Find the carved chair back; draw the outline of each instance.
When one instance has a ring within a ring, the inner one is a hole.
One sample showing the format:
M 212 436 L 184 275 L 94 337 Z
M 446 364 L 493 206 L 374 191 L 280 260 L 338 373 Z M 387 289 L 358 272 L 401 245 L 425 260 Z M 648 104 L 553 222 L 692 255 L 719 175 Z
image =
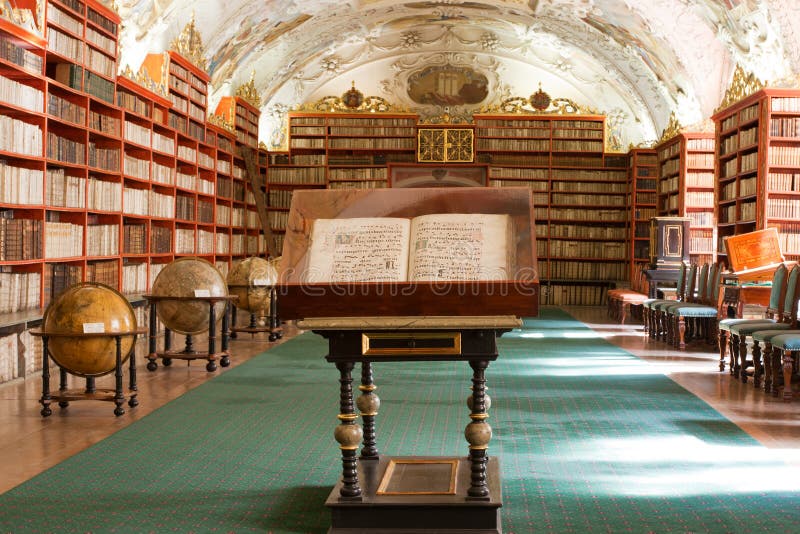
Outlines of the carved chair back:
M 800 265 L 795 264 L 792 268 L 789 273 L 787 280 L 783 305 L 782 313 L 778 318 L 779 321 L 786 322 L 796 326 L 797 322 L 798 298 L 800 295 Z
M 695 298 L 696 302 L 701 303 L 705 302 L 707 297 L 708 283 L 709 274 L 710 274 L 709 268 L 709 264 L 704 263 L 700 269 L 699 273 L 697 277 L 697 287 L 696 294 Z
M 691 264 L 688 269 L 686 276 L 684 296 L 682 300 L 685 302 L 693 302 L 696 296 L 694 295 L 697 282 L 697 264 Z
M 782 315 L 785 301 L 788 269 L 785 264 L 781 264 L 776 269 L 773 275 L 769 301 L 767 309 L 767 316 L 773 317 Z

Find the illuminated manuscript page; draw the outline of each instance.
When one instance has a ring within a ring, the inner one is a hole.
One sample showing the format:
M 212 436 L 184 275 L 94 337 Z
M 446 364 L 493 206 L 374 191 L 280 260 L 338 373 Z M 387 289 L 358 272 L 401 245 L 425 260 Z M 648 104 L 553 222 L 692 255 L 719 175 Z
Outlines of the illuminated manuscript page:
M 309 283 L 322 282 L 380 282 L 403 281 L 407 279 L 407 267 L 410 221 L 404 218 L 352 218 L 348 219 L 316 219 L 313 224 L 309 254 L 309 267 L 304 280 Z
M 452 281 L 501 280 L 508 279 L 510 261 L 508 250 L 511 239 L 511 221 L 508 215 L 480 214 L 433 214 L 416 217 L 412 222 L 411 234 L 412 238 L 409 265 L 409 281 Z

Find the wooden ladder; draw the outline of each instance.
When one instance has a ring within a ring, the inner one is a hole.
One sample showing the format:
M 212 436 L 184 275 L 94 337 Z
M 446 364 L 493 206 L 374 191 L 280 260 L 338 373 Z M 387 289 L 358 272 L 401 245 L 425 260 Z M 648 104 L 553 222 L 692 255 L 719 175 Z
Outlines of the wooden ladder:
M 260 181 L 260 175 L 258 171 L 257 158 L 257 151 L 250 147 L 240 145 L 239 150 L 240 155 L 245 162 L 247 177 L 255 199 L 257 211 L 263 228 L 269 258 L 277 258 L 282 252 L 277 250 L 277 246 L 271 230 L 270 222 L 268 218 L 265 194 Z

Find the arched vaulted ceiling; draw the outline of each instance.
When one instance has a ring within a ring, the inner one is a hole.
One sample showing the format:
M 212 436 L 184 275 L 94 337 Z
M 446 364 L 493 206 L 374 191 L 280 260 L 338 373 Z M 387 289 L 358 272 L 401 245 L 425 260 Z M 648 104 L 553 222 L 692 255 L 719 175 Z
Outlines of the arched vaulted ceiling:
M 330 95 L 341 95 L 354 83 L 359 90 L 430 117 L 442 115 L 444 103 L 418 104 L 408 94 L 408 80 L 427 66 L 448 66 L 476 71 L 488 79 L 488 97 L 475 105 L 447 104 L 448 114 L 458 118 L 512 96 L 527 97 L 541 86 L 552 98 L 562 97 L 609 116 L 620 147 L 656 140 L 674 111 L 683 126 L 707 119 L 721 102 L 736 64 L 765 81 L 781 80 L 800 72 L 800 3 L 796 0 L 455 0 L 412 1 L 396 0 L 120 0 L 117 7 L 123 19 L 121 67 L 129 65 L 136 71 L 147 52 L 163 52 L 193 18 L 202 40 L 211 78 L 211 105 L 253 78 L 262 103 L 261 140 L 276 148 L 282 143 L 280 126 L 286 111 Z

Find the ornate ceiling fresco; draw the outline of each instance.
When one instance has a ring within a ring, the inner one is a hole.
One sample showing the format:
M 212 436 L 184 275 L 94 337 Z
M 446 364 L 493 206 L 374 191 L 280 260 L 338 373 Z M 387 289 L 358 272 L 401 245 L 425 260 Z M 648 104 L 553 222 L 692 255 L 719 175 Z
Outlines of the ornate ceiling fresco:
M 689 125 L 707 119 L 720 104 L 737 65 L 774 85 L 800 71 L 800 3 L 796 0 L 495 0 L 464 1 L 342 0 L 116 0 L 123 21 L 121 66 L 137 70 L 146 53 L 164 51 L 193 18 L 203 43 L 211 81 L 211 110 L 220 97 L 231 95 L 252 77 L 262 102 L 261 138 L 270 148 L 284 145 L 282 126 L 286 112 L 332 95 L 340 96 L 354 85 L 365 95 L 379 97 L 400 109 L 410 109 L 430 120 L 446 115 L 454 121 L 468 120 L 472 112 L 496 108 L 505 98 L 530 96 L 540 88 L 554 98 L 564 98 L 586 110 L 607 115 L 614 134 L 612 144 L 621 149 L 656 140 L 674 112 L 680 124 Z

